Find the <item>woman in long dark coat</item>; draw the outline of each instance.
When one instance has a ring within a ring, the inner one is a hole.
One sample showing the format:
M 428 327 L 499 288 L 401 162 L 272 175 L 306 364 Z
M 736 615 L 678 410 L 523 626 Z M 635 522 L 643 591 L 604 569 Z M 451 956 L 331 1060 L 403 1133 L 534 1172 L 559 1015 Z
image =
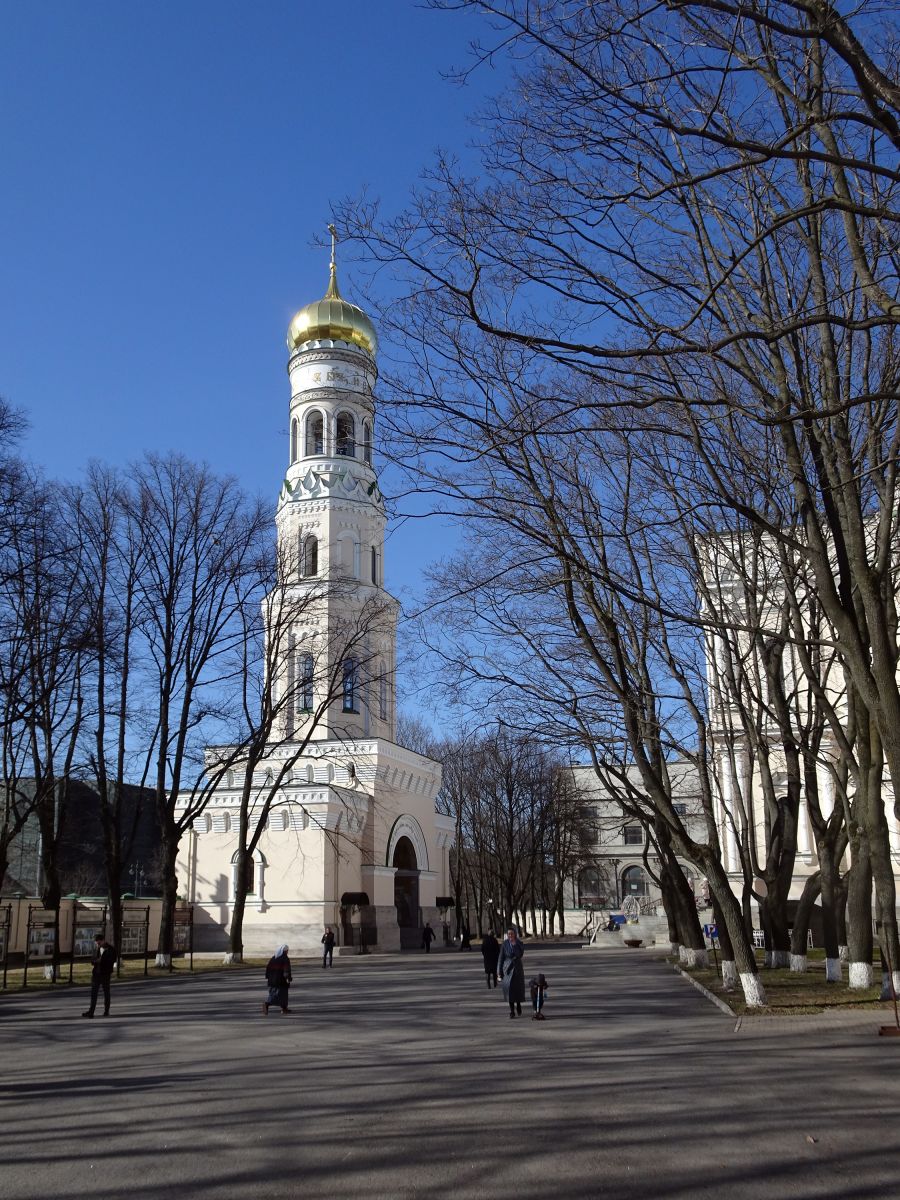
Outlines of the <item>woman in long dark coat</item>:
M 288 989 L 292 979 L 291 965 L 288 956 L 289 947 L 285 944 L 281 944 L 276 950 L 275 954 L 269 961 L 266 968 L 266 979 L 268 986 L 268 994 L 267 999 L 263 1004 L 263 1013 L 267 1016 L 270 1005 L 278 1004 L 283 1014 L 290 1012 L 288 1005 Z
M 500 952 L 497 969 L 497 975 L 502 984 L 505 999 L 509 1002 L 510 1019 L 522 1014 L 522 1003 L 525 998 L 525 981 L 523 964 L 524 948 L 519 940 L 516 929 L 509 929 Z
M 498 962 L 500 951 L 500 945 L 492 931 L 483 937 L 481 947 L 483 957 L 488 989 L 492 987 L 496 988 L 497 982 Z

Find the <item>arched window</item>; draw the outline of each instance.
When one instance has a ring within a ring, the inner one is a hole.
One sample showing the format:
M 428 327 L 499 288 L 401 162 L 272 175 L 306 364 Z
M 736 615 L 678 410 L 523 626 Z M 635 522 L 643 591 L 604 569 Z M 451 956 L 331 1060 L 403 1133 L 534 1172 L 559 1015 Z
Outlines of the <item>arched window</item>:
M 336 453 L 341 456 L 355 457 L 355 423 L 353 415 L 343 411 L 336 416 Z
M 314 675 L 314 662 L 312 654 L 306 654 L 301 657 L 300 670 L 300 689 L 297 701 L 297 708 L 299 712 L 312 712 L 314 699 L 313 679 Z
M 245 882 L 248 897 L 253 897 L 259 902 L 264 901 L 264 891 L 266 860 L 259 849 L 247 854 Z M 236 896 L 238 888 L 238 854 L 236 851 L 231 860 L 232 872 L 232 899 Z
M 586 868 L 580 873 L 578 883 L 580 905 L 594 904 L 600 902 L 602 896 L 599 870 L 593 868 Z
M 290 460 L 292 464 L 297 461 L 299 452 L 299 425 L 297 420 L 293 419 L 291 423 L 290 454 Z
M 367 465 L 372 465 L 372 433 L 371 426 L 366 422 L 363 427 L 363 454 L 364 460 Z
M 379 719 L 386 722 L 388 718 L 388 682 L 383 662 L 379 662 Z
M 342 708 L 345 713 L 356 712 L 357 666 L 355 659 L 346 659 L 343 663 L 342 690 Z
M 647 877 L 642 868 L 638 866 L 630 866 L 622 873 L 622 896 L 646 897 L 649 893 L 649 885 Z
M 324 455 L 324 421 L 321 412 L 312 412 L 307 416 L 306 425 L 305 455 Z
M 311 763 L 306 766 L 306 779 L 307 783 L 314 783 L 315 779 L 315 773 L 314 768 Z
M 318 575 L 318 539 L 313 535 L 309 535 L 303 540 L 302 557 L 302 575 L 305 577 L 312 577 Z
M 373 584 L 377 585 L 378 581 L 378 574 L 377 569 L 378 565 L 377 560 L 377 550 L 374 544 L 371 548 L 371 580 Z

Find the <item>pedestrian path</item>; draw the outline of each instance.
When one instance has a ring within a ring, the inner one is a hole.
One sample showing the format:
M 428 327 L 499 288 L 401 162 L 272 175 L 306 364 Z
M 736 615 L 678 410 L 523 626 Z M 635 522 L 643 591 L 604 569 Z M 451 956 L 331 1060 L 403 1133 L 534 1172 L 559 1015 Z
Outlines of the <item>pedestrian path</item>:
M 359 963 L 342 957 L 329 972 L 312 963 L 296 966 L 289 1016 L 259 1014 L 265 986 L 261 970 L 113 987 L 112 1017 L 103 1021 L 82 1021 L 83 992 L 0 997 L 5 1161 L 1 1189 L 4 1200 L 36 1200 L 57 1194 L 71 1200 L 170 1200 L 173 1195 L 214 1200 L 256 1200 L 271 1193 L 308 1200 L 457 1200 L 568 1197 L 775 1200 L 894 1194 L 900 1167 L 896 1122 L 884 1120 L 895 1104 L 899 1044 L 850 1028 L 797 1034 L 773 1021 L 747 1019 L 738 1029 L 662 962 L 626 951 L 593 955 L 526 944 L 525 975 L 543 970 L 550 982 L 544 1022 L 510 1018 L 499 990 L 487 991 L 480 954 L 421 954 Z

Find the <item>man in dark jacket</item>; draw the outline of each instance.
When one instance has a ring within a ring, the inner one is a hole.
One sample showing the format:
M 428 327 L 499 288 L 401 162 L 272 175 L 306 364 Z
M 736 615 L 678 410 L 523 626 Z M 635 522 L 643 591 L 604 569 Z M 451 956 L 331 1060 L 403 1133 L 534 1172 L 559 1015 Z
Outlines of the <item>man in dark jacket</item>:
M 333 967 L 333 954 L 335 942 L 335 937 L 334 933 L 330 927 L 326 927 L 321 942 L 324 948 L 322 965 L 324 970 L 327 967 Z
M 117 957 L 115 947 L 107 941 L 105 935 L 99 933 L 95 938 L 95 951 L 92 961 L 92 976 L 90 1008 L 81 1015 L 86 1018 L 93 1018 L 101 986 L 104 994 L 104 1016 L 108 1016 L 110 1012 L 110 981 Z
M 426 953 L 430 953 L 431 942 L 433 941 L 436 935 L 429 922 L 426 922 L 422 936 L 422 945 Z
M 481 950 L 483 957 L 488 989 L 497 987 L 497 967 L 500 951 L 500 943 L 490 930 L 482 939 Z

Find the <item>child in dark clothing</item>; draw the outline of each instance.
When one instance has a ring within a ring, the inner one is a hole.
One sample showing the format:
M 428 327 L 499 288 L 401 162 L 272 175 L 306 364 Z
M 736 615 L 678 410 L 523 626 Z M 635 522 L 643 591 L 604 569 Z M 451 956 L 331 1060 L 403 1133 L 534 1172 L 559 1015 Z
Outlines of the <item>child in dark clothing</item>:
M 548 982 L 544 974 L 540 973 L 532 977 L 529 981 L 529 986 L 533 1009 L 533 1019 L 538 1020 L 545 1020 L 542 1010 L 544 1004 L 545 994 L 549 986 Z

